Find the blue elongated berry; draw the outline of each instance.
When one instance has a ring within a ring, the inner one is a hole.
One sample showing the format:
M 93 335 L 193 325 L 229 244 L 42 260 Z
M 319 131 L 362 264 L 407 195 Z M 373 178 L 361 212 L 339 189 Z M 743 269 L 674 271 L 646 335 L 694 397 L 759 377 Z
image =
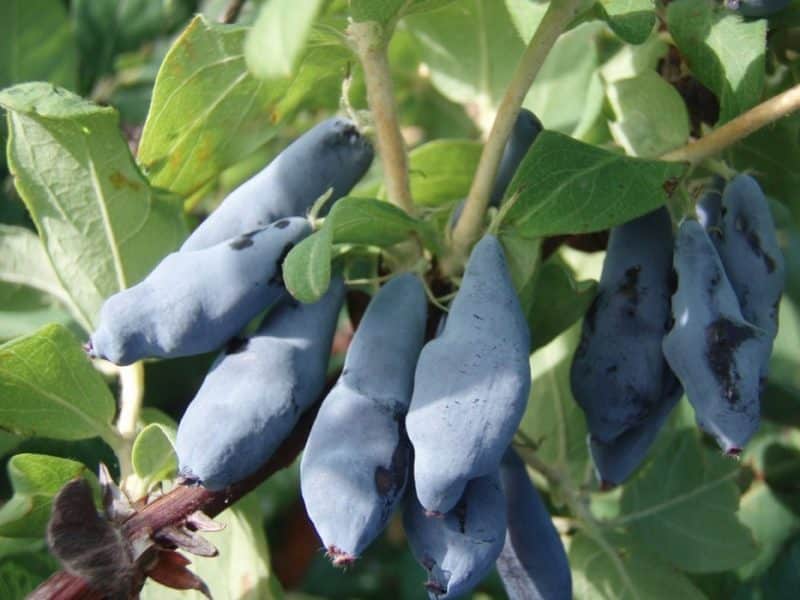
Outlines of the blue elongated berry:
M 497 561 L 497 568 L 510 600 L 570 600 L 572 596 L 572 582 L 570 569 L 564 547 L 552 521 L 551 517 L 529 477 L 524 464 L 516 452 L 510 447 L 503 458 L 500 472 L 502 487 L 506 500 L 508 522 L 505 543 Z
M 222 203 L 190 236 L 183 244 L 181 250 L 195 250 L 208 247 L 251 230 L 263 227 L 279 219 L 294 216 L 304 216 L 318 198 L 333 187 L 333 193 L 326 206 L 348 193 L 369 168 L 374 154 L 371 144 L 359 133 L 354 123 L 346 119 L 335 117 L 320 123 L 293 142 L 265 168 L 233 191 Z
M 403 517 L 404 526 L 411 550 L 417 560 L 427 571 L 428 579 L 425 585 L 431 598 L 438 600 L 447 600 L 467 594 L 484 578 L 494 564 L 503 547 L 506 531 L 506 506 L 498 475 L 494 474 L 470 481 L 466 486 L 463 494 L 451 511 L 440 517 L 428 516 L 413 494 L 413 490 L 409 490 Z
M 760 375 L 765 349 L 770 342 L 768 334 L 744 320 L 735 294 L 715 247 L 698 221 L 686 220 L 680 225 L 673 262 L 678 278 L 678 287 L 672 299 L 674 325 L 663 341 L 664 356 L 683 386 L 696 414 L 697 421 L 701 428 L 713 435 L 722 449 L 728 454 L 738 454 L 758 428 Z
M 332 341 L 344 296 L 344 285 L 341 278 L 334 278 L 327 293 L 315 304 L 300 304 L 287 297 L 268 314 L 256 332 L 249 338 L 233 340 L 212 366 L 199 391 L 186 410 L 179 424 L 176 443 L 180 474 L 213 490 L 221 489 L 250 475 L 266 462 L 295 426 L 301 414 L 318 400 L 323 390 Z
M 292 246 L 308 235 L 312 229 L 305 218 L 290 218 L 278 221 L 268 227 L 241 235 L 212 247 L 192 252 L 175 252 L 165 257 L 143 281 L 108 298 L 101 309 L 98 329 L 91 336 L 88 348 L 90 354 L 124 366 L 146 357 L 177 357 L 203 353 L 219 349 L 242 330 L 248 322 L 273 303 L 285 292 L 281 273 L 282 261 Z
M 722 214 L 722 194 L 725 187 L 725 181 L 722 177 L 714 175 L 710 184 L 698 201 L 695 210 L 698 220 L 701 224 L 708 231 L 719 227 Z
M 738 299 L 744 319 L 767 332 L 773 339 L 778 332 L 778 307 L 785 283 L 785 273 L 784 260 L 778 243 L 775 225 L 766 199 L 756 180 L 746 175 L 739 175 L 730 181 L 724 191 L 721 202 L 723 215 L 718 228 L 708 231 L 714 242 L 729 280 Z
M 609 442 L 605 443 L 589 436 L 590 453 L 598 480 L 601 482 L 601 488 L 607 489 L 621 484 L 630 477 L 646 458 L 649 450 L 672 410 L 683 394 L 683 389 L 673 373 L 669 369 L 662 393 L 656 406 L 641 423 L 627 430 Z
M 789 6 L 792 0 L 726 0 L 726 3 L 729 8 L 737 11 L 744 16 L 751 17 L 767 17 L 777 13 Z
M 467 264 L 461 287 L 452 304 L 442 334 L 423 348 L 416 368 L 412 400 L 406 421 L 408 434 L 415 452 L 414 473 L 417 497 L 426 510 L 436 513 L 446 513 L 456 505 L 469 480 L 496 472 L 524 412 L 530 388 L 529 341 L 528 327 L 509 275 L 502 247 L 494 236 L 486 235 L 474 248 Z
M 593 439 L 607 443 L 644 422 L 658 408 L 662 398 L 662 391 L 669 369 L 662 355 L 661 343 L 670 321 L 670 282 L 673 242 L 671 220 L 664 207 L 612 229 L 596 298 L 585 316 L 581 341 L 574 357 L 570 375 L 573 395 L 585 413 L 589 431 Z
M 301 490 L 307 511 L 330 557 L 337 566 L 345 566 L 353 562 L 384 528 L 404 493 L 409 475 L 411 451 L 405 432 L 405 416 L 411 396 L 415 364 L 424 340 L 427 311 L 427 301 L 421 281 L 415 275 L 405 274 L 394 278 L 377 293 L 370 303 L 351 342 L 340 379 L 323 402 L 310 433 L 301 464 Z

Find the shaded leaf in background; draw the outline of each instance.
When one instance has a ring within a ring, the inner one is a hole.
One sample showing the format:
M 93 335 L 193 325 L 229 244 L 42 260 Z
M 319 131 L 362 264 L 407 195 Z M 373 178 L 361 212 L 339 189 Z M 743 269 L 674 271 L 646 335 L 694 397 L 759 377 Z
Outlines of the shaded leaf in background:
M 267 0 L 262 5 L 257 19 L 247 35 L 244 48 L 247 67 L 254 76 L 264 79 L 278 79 L 291 76 L 295 71 L 306 44 L 312 26 L 322 6 L 322 0 Z
M 568 554 L 573 573 L 573 592 L 576 600 L 673 600 L 705 600 L 705 596 L 697 589 L 687 577 L 653 557 L 638 550 L 632 540 L 621 536 L 614 536 L 601 543 L 580 532 L 572 541 Z
M 60 325 L 49 325 L 29 336 L 17 339 L 0 346 L 0 427 L 27 436 L 51 437 L 66 440 L 75 440 L 100 436 L 114 448 L 117 443 L 117 435 L 111 425 L 116 409 L 114 400 L 100 373 L 94 369 L 78 341 L 70 332 Z
M 14 492 L 12 498 L 0 508 L 0 536 L 15 537 L 35 537 L 44 535 L 53 498 L 65 483 L 77 477 L 86 476 L 93 477 L 82 463 L 53 456 L 30 454 L 17 454 L 11 458 L 7 466 Z
M 673 440 L 666 449 L 656 456 L 623 491 L 621 519 L 617 523 L 624 523 L 638 542 L 682 570 L 694 573 L 703 573 L 726 570 L 740 566 L 755 558 L 757 549 L 750 531 L 737 518 L 739 495 L 735 480 L 738 473 L 738 463 L 715 452 L 703 449 L 695 431 L 685 429 L 676 433 Z
M 219 556 L 208 558 L 185 555 L 192 563 L 188 568 L 201 576 L 210 589 L 214 600 L 279 600 L 284 597 L 280 584 L 271 569 L 269 548 L 264 533 L 263 514 L 255 492 L 237 501 L 236 505 L 214 517 L 215 521 L 225 525 L 225 530 L 204 534 L 207 540 L 219 549 Z M 196 591 L 181 591 L 170 589 L 148 579 L 141 593 L 141 600 L 205 600 L 205 596 Z
M 144 42 L 171 31 L 178 25 L 188 19 L 194 10 L 195 0 L 73 0 L 71 7 L 81 59 L 80 66 L 81 90 L 87 93 L 98 77 L 112 73 L 117 54 L 135 49 Z
M 756 580 L 739 588 L 733 596 L 731 600 L 781 600 L 795 597 L 800 586 L 800 539 L 796 538 L 783 550 L 775 563 L 770 567 L 768 571 Z
M 645 71 L 636 77 L 608 83 L 606 87 L 606 93 L 616 118 L 608 124 L 616 142 L 622 146 L 629 155 L 647 158 L 656 158 L 667 152 L 683 145 L 688 141 L 690 130 L 689 115 L 684 100 L 673 86 L 668 83 L 654 71 Z
M 576 324 L 545 346 L 536 351 L 531 357 L 532 388 L 527 408 L 520 426 L 525 435 L 538 444 L 537 455 L 550 466 L 567 475 L 573 485 L 578 485 L 585 481 L 589 466 L 589 455 L 586 443 L 587 432 L 583 413 L 573 398 L 570 385 L 569 374 L 573 355 L 580 339 L 580 326 Z
M 472 179 L 479 160 L 482 147 L 480 143 L 470 140 L 438 139 L 419 146 L 409 153 L 409 165 L 411 190 L 414 201 L 417 205 L 432 206 L 444 204 L 463 198 L 468 194 Z
M 67 14 L 64 4 L 61 0 L 3 0 L 0 4 L 0 89 L 10 85 L 27 81 L 45 81 L 74 90 L 77 83 L 78 65 L 75 35 Z
M 412 0 L 408 2 L 404 0 L 350 0 L 350 13 L 354 21 L 360 22 L 367 21 L 375 21 L 382 24 L 386 24 L 395 19 L 405 15 L 433 10 L 443 7 L 453 2 L 455 0 Z
M 26 597 L 41 581 L 57 570 L 58 566 L 55 560 L 45 552 L 38 552 L 4 558 L 0 563 L 0 598 L 14 599 Z
M 36 224 L 43 243 L 78 320 L 83 327 L 90 330 L 105 298 L 141 280 L 164 255 L 175 249 L 187 235 L 180 205 L 156 195 L 137 169 L 118 127 L 118 116 L 115 110 L 95 105 L 59 88 L 43 83 L 19 84 L 0 93 L 0 104 L 8 110 L 10 130 L 9 163 L 17 188 Z
M 248 72 L 244 55 L 246 28 L 212 23 L 199 14 L 178 37 L 162 63 L 156 82 L 149 114 L 140 141 L 138 158 L 153 185 L 186 197 L 223 170 L 247 156 L 274 136 L 277 123 L 275 109 L 287 87 L 286 83 L 267 82 L 256 79 Z
M 70 300 L 58 279 L 39 239 L 32 231 L 23 227 L 0 224 L 0 339 L 8 339 L 29 333 L 47 323 L 55 321 L 64 324 L 71 323 L 71 318 L 64 307 L 69 306 Z
M 432 82 L 442 94 L 454 101 L 475 107 L 483 129 L 488 130 L 493 120 L 495 110 L 504 93 L 524 46 L 515 29 L 504 3 L 497 0 L 463 0 L 428 14 L 410 16 L 404 21 L 417 41 L 421 58 L 429 68 Z
M 539 134 L 518 169 L 506 195 L 513 204 L 508 208 L 501 225 L 501 231 L 508 231 L 524 237 L 599 231 L 630 220 L 664 204 L 686 165 L 627 157 L 586 144 L 552 131 L 544 131 Z M 519 196 L 516 200 L 511 197 L 515 194 Z
M 766 20 L 760 19 L 744 20 L 739 16 L 717 4 L 704 0 L 676 0 L 667 7 L 667 24 L 671 35 L 696 78 L 716 95 L 720 102 L 720 123 L 726 122 L 757 104 L 761 99 L 765 82 Z

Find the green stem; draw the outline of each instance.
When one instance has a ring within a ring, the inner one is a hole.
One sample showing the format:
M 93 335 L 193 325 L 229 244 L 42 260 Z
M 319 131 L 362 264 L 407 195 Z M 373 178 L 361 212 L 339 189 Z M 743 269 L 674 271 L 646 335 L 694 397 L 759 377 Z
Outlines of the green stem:
M 375 22 L 352 22 L 348 29 L 348 36 L 352 43 L 364 70 L 368 103 L 374 120 L 378 152 L 382 161 L 388 200 L 409 214 L 413 214 L 414 210 L 410 189 L 407 153 L 400 130 L 387 52 L 390 30 L 385 29 Z
M 124 443 L 116 452 L 120 467 L 120 479 L 123 484 L 132 479 L 134 473 L 131 458 L 132 447 L 138 430 L 138 423 L 144 396 L 144 363 L 140 361 L 125 367 L 121 367 L 119 371 L 120 385 L 120 409 L 116 427 Z
M 523 101 L 540 69 L 557 39 L 577 14 L 583 0 L 551 0 L 545 15 L 517 65 L 510 84 L 498 108 L 498 112 L 481 156 L 464 209 L 453 232 L 452 241 L 452 256 L 444 265 L 447 274 L 454 274 L 462 268 L 469 249 L 481 232 L 492 189 L 502 155 Z

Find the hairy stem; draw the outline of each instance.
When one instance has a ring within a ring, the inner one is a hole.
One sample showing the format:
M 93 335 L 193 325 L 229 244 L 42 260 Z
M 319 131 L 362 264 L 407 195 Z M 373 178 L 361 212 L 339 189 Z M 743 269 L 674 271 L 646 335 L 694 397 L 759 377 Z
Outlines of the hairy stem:
M 696 164 L 715 155 L 758 130 L 786 116 L 800 108 L 800 85 L 796 85 L 788 90 L 767 100 L 696 141 L 662 156 L 661 160 Z
M 409 185 L 408 162 L 405 144 L 400 131 L 392 83 L 387 51 L 389 36 L 386 29 L 374 22 L 352 22 L 348 29 L 348 34 L 364 70 L 368 102 L 375 124 L 378 152 L 381 158 L 389 201 L 409 214 L 413 214 L 413 204 Z
M 539 26 L 516 67 L 512 80 L 498 108 L 498 112 L 481 156 L 464 209 L 453 232 L 452 241 L 453 258 L 444 266 L 450 274 L 457 272 L 461 267 L 469 249 L 481 232 L 492 189 L 502 155 L 523 101 L 542 65 L 559 36 L 576 15 L 583 0 L 552 0 Z

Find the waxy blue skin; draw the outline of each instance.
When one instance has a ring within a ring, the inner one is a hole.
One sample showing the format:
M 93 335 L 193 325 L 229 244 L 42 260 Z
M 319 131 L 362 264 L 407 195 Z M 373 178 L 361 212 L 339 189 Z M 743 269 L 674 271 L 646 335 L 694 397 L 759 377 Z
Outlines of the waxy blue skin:
M 505 543 L 497 562 L 497 568 L 510 600 L 570 600 L 572 596 L 572 586 L 571 573 L 565 550 L 548 511 L 531 481 L 522 460 L 513 449 L 509 447 L 503 459 L 500 472 L 502 488 L 506 498 L 508 521 Z
M 244 328 L 247 323 L 285 294 L 281 272 L 282 261 L 291 248 L 311 232 L 309 222 L 303 218 L 291 218 L 279 221 L 265 228 L 236 237 L 209 248 L 192 252 L 175 252 L 166 256 L 143 281 L 108 298 L 102 306 L 97 330 L 92 334 L 88 348 L 89 354 L 125 366 L 146 357 L 175 357 L 193 355 L 217 350 Z
M 766 199 L 756 180 L 747 175 L 738 175 L 726 186 L 721 201 L 723 213 L 718 229 L 709 230 L 709 234 L 716 247 L 730 282 L 738 299 L 744 319 L 767 332 L 773 339 L 778 332 L 778 306 L 785 283 L 784 259 L 778 244 L 775 225 Z M 765 365 L 769 358 L 768 354 L 765 358 Z
M 512 179 L 519 165 L 530 147 L 544 127 L 534 113 L 522 107 L 515 122 L 511 135 L 506 143 L 490 197 L 490 206 L 499 206 Z M 462 200 L 456 207 L 450 220 L 451 228 L 457 222 L 463 210 L 465 200 Z
M 323 390 L 332 341 L 345 292 L 342 278 L 334 278 L 327 293 L 315 304 L 301 304 L 287 297 L 270 312 L 254 335 L 244 340 L 234 340 L 213 364 L 200 389 L 186 410 L 178 427 L 176 447 L 181 475 L 212 490 L 222 489 L 250 475 L 266 462 L 293 429 L 300 416 L 318 400 Z
M 404 493 L 409 475 L 411 449 L 405 433 L 404 419 L 411 397 L 415 364 L 424 341 L 427 312 L 427 301 L 421 280 L 413 274 L 405 274 L 394 278 L 377 293 L 370 303 L 351 342 L 340 379 L 323 402 L 310 433 L 301 462 L 301 489 L 307 512 L 335 565 L 345 566 L 352 563 L 383 530 Z
M 744 16 L 751 17 L 766 17 L 775 14 L 789 6 L 792 0 L 727 0 L 727 4 L 732 10 L 736 10 Z
M 643 422 L 628 430 L 610 442 L 605 444 L 589 436 L 589 447 L 596 474 L 602 488 L 607 489 L 621 484 L 628 479 L 645 460 L 649 450 L 672 410 L 680 399 L 683 393 L 682 387 L 670 369 L 659 403 Z
M 509 275 L 502 247 L 494 236 L 486 235 L 473 249 L 464 274 L 461 287 L 452 303 L 442 334 L 423 348 L 416 369 L 413 394 L 406 424 L 409 437 L 415 452 L 414 473 L 417 497 L 424 508 L 432 513 L 445 513 L 451 510 L 463 494 L 465 485 L 474 478 L 495 473 L 522 417 L 530 391 L 529 340 L 528 327 Z
M 722 214 L 722 194 L 725 187 L 725 181 L 722 177 L 715 175 L 712 179 L 710 184 L 698 201 L 695 208 L 696 215 L 698 220 L 708 232 L 714 228 L 718 228 Z
M 471 480 L 466 486 L 464 493 L 453 510 L 440 517 L 427 516 L 425 510 L 419 503 L 410 488 L 407 498 L 403 516 L 404 527 L 412 553 L 428 573 L 427 589 L 431 599 L 444 600 L 461 597 L 471 591 L 488 573 L 502 550 L 506 534 L 506 504 L 497 473 Z
M 723 451 L 729 454 L 738 454 L 758 428 L 760 411 L 759 402 L 760 374 L 764 353 L 771 340 L 766 333 L 743 319 L 738 301 L 715 248 L 703 227 L 696 221 L 686 220 L 680 226 L 675 249 L 674 266 L 678 276 L 678 287 L 672 299 L 674 325 L 663 341 L 664 356 L 683 386 L 696 414 L 698 425 L 716 438 Z
M 326 206 L 349 192 L 369 168 L 374 154 L 372 146 L 358 131 L 354 123 L 346 119 L 335 117 L 320 123 L 294 141 L 265 168 L 237 188 L 198 226 L 184 243 L 181 251 L 195 250 L 208 247 L 251 230 L 263 227 L 279 219 L 294 216 L 305 216 L 315 201 L 332 187 L 333 193 Z
M 661 404 L 663 385 L 669 369 L 662 355 L 661 343 L 670 321 L 670 280 L 673 243 L 671 220 L 665 207 L 612 229 L 598 290 L 598 294 L 584 319 L 582 337 L 571 367 L 571 385 L 574 397 L 585 413 L 589 432 L 598 441 L 608 443 L 644 422 Z

